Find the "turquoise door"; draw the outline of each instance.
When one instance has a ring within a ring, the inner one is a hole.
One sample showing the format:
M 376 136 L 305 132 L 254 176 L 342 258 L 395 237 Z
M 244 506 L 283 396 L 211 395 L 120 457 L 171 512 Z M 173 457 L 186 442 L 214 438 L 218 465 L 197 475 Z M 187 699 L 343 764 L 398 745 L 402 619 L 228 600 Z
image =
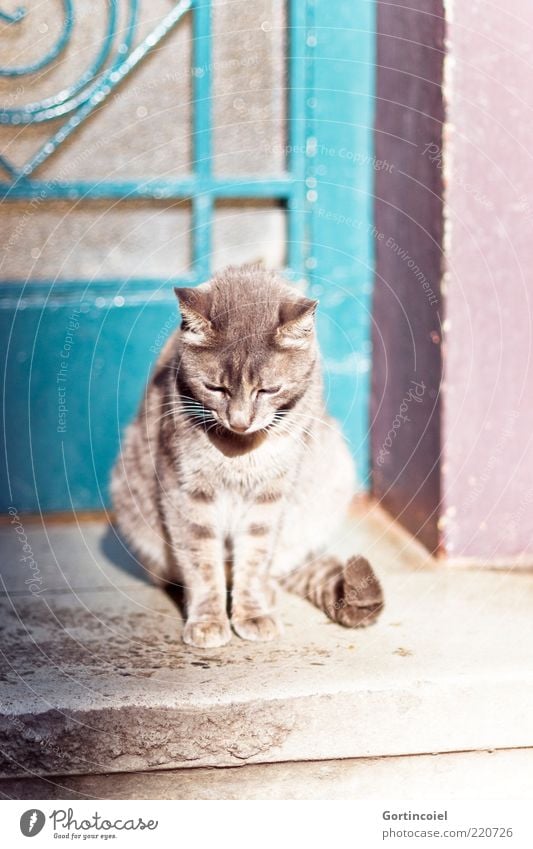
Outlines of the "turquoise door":
M 205 280 L 216 265 L 235 256 L 263 259 L 259 235 L 246 241 L 245 230 L 251 220 L 276 222 L 267 253 L 285 273 L 321 300 L 319 323 L 330 409 L 342 422 L 365 483 L 368 475 L 368 414 L 370 363 L 370 306 L 373 271 L 372 209 L 375 7 L 369 0 L 292 0 L 282 12 L 280 3 L 236 4 L 230 33 L 221 37 L 209 1 L 183 0 L 177 4 L 106 1 L 97 15 L 95 3 L 63 1 L 63 20 L 46 19 L 48 4 L 0 11 L 0 24 L 10 61 L 1 71 L 0 158 L 3 235 L 0 293 L 0 334 L 4 357 L 3 394 L 2 510 L 12 506 L 21 511 L 94 510 L 108 505 L 107 480 L 124 424 L 132 417 L 158 352 L 178 322 L 172 285 L 195 285 Z M 189 122 L 188 131 L 165 138 L 166 114 L 179 106 L 179 118 Z M 229 96 L 232 113 L 246 112 L 242 121 L 217 119 L 218 105 Z M 57 72 L 65 56 L 74 56 L 76 72 L 66 86 Z M 261 57 L 254 33 L 268 38 L 268 50 L 282 52 L 282 62 Z M 165 145 L 175 146 L 177 166 L 171 168 L 158 154 Z M 240 76 L 242 92 L 220 90 L 221 74 L 227 81 Z M 111 112 L 115 116 L 102 134 L 94 131 Z M 262 140 L 239 145 L 262 126 Z M 269 88 L 277 90 L 277 108 L 269 106 Z M 257 163 L 243 174 L 243 158 Z M 91 37 L 72 46 L 85 30 Z M 144 136 L 149 149 L 136 152 Z

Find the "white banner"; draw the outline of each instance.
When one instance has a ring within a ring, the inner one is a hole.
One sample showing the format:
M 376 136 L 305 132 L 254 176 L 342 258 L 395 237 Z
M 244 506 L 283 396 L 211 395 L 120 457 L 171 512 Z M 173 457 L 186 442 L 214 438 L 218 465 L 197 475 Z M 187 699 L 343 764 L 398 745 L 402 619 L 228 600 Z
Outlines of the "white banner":
M 221 849 L 266 849 L 302 846 L 306 849 L 320 849 L 340 845 L 345 849 L 371 849 L 375 847 L 440 847 L 487 846 L 514 849 L 530 849 L 533 845 L 533 825 L 531 821 L 530 806 L 527 802 L 459 802 L 411 803 L 403 801 L 295 801 L 245 801 L 36 801 L 3 801 L 1 843 L 7 848 L 23 846 L 35 848 L 68 845 L 114 846 L 118 848 L 160 845 L 206 847 Z

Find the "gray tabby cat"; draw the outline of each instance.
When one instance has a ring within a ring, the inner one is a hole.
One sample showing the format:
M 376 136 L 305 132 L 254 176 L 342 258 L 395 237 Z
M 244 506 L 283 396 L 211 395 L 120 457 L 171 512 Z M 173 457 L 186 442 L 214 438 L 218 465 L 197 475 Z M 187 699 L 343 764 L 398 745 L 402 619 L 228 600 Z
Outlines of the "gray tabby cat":
M 186 612 L 183 640 L 194 647 L 215 647 L 229 642 L 232 629 L 245 640 L 272 640 L 280 631 L 274 605 L 276 579 L 288 589 L 307 597 L 333 620 L 351 628 L 375 621 L 383 604 L 381 588 L 366 559 L 353 556 L 344 563 L 325 549 L 348 510 L 355 484 L 351 458 L 337 426 L 325 411 L 320 364 L 314 325 L 316 302 L 303 297 L 272 273 L 251 266 L 227 269 L 199 287 L 176 289 L 183 322 L 161 354 L 136 420 L 128 429 L 112 478 L 112 494 L 118 525 L 129 544 L 156 581 L 180 584 L 184 589 Z M 230 611 L 228 619 L 228 583 L 232 586 Z

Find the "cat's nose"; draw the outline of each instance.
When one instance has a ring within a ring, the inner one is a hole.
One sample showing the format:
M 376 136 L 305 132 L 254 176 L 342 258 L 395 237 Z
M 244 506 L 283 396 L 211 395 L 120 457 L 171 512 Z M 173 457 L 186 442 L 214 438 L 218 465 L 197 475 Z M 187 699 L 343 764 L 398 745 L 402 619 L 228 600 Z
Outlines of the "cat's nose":
M 249 427 L 250 423 L 248 418 L 243 411 L 232 411 L 229 415 L 229 422 L 231 429 L 235 431 L 240 433 L 244 433 Z

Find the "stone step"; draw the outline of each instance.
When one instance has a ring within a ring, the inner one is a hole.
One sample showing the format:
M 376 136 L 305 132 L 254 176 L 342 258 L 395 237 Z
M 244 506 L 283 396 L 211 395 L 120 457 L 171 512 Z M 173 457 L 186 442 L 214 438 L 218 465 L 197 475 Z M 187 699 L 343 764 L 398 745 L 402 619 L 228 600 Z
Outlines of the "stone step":
M 358 504 L 338 547 L 362 551 L 375 565 L 385 588 L 387 606 L 377 626 L 354 632 L 333 624 L 305 601 L 284 594 L 281 601 L 286 634 L 275 644 L 251 644 L 234 638 L 229 646 L 210 651 L 187 648 L 180 641 L 180 614 L 170 597 L 147 583 L 141 567 L 123 550 L 106 523 L 22 526 L 36 566 L 22 559 L 21 533 L 10 523 L 0 529 L 2 550 L 0 746 L 2 775 L 59 775 L 238 765 L 249 763 L 370 757 L 533 746 L 533 574 L 454 569 L 438 566 L 373 504 Z
M 0 799 L 63 800 L 93 799 L 298 800 L 388 799 L 445 800 L 530 800 L 533 792 L 533 749 L 514 749 L 489 752 L 468 752 L 428 755 L 246 765 L 240 767 L 187 769 L 98 775 L 33 778 L 0 779 Z

